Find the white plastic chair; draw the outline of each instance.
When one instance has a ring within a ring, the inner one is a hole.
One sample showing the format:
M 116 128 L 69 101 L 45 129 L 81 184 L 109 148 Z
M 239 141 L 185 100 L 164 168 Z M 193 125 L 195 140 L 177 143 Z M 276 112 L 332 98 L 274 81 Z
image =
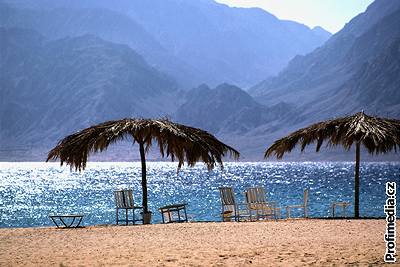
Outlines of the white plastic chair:
M 308 216 L 308 196 L 309 190 L 307 189 L 305 189 L 303 195 L 303 204 L 301 205 L 296 205 L 286 206 L 286 212 L 287 218 L 291 218 L 290 213 L 291 209 L 304 209 L 304 218 L 307 218 Z

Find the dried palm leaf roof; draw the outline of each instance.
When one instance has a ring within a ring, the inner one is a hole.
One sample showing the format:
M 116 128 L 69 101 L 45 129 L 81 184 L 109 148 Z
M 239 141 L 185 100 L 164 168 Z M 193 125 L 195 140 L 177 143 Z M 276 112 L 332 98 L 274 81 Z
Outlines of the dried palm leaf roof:
M 400 120 L 375 117 L 366 115 L 362 111 L 353 115 L 326 121 L 320 122 L 298 130 L 285 137 L 275 141 L 273 145 L 268 148 L 265 153 L 265 158 L 275 154 L 279 159 L 282 158 L 285 152 L 290 152 L 299 142 L 303 152 L 306 146 L 316 141 L 317 142 L 316 151 L 319 151 L 324 141 L 327 141 L 327 145 L 331 146 L 342 145 L 348 151 L 354 142 L 359 142 L 364 145 L 371 154 L 385 153 L 400 148 Z
M 118 141 L 132 137 L 134 143 L 143 143 L 147 152 L 154 139 L 158 144 L 161 157 L 170 156 L 172 160 L 177 159 L 179 163 L 178 168 L 180 168 L 186 161 L 189 166 L 193 166 L 199 160 L 203 161 L 209 169 L 213 168 L 218 162 L 222 167 L 222 158 L 229 152 L 232 157 L 238 159 L 240 153 L 233 148 L 221 142 L 208 132 L 195 128 L 175 123 L 165 119 L 125 119 L 105 122 L 88 128 L 68 136 L 61 140 L 56 147 L 49 152 L 47 161 L 52 160 L 60 159 L 61 165 L 65 163 L 79 170 L 85 169 L 87 160 L 89 154 L 105 150 L 109 145 Z

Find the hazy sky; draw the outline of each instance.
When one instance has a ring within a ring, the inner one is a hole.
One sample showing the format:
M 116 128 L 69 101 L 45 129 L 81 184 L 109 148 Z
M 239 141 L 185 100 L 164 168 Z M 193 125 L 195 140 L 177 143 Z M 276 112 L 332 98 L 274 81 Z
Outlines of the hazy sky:
M 320 26 L 334 33 L 340 30 L 351 18 L 364 11 L 373 0 L 216 0 L 217 2 L 226 4 L 230 6 L 245 7 L 259 7 L 264 9 L 281 19 L 287 19 L 302 23 L 310 27 Z

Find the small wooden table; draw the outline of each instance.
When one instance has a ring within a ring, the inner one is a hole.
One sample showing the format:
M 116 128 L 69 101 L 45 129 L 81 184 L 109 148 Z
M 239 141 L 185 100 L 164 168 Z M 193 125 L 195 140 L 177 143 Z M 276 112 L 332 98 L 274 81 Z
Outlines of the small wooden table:
M 168 223 L 183 222 L 187 222 L 186 203 L 181 203 L 183 204 L 177 204 L 169 205 L 159 208 L 160 214 L 161 212 L 162 216 L 163 223 Z M 178 216 L 174 217 L 174 212 Z M 182 211 L 185 213 L 181 214 L 181 212 Z
M 84 215 L 78 214 L 64 214 L 62 215 L 49 215 L 49 216 L 53 222 L 57 227 L 57 228 L 61 228 L 60 227 L 60 221 L 64 226 L 64 228 L 75 228 L 79 227 Z M 71 221 L 70 222 L 66 221 L 63 220 L 65 219 L 71 219 Z M 59 222 L 59 223 L 57 223 L 57 219 Z
M 342 207 L 343 213 L 345 218 L 346 216 L 346 209 L 350 204 L 350 202 L 333 202 L 331 206 L 332 208 L 332 217 L 335 217 L 336 206 L 337 208 L 338 206 Z

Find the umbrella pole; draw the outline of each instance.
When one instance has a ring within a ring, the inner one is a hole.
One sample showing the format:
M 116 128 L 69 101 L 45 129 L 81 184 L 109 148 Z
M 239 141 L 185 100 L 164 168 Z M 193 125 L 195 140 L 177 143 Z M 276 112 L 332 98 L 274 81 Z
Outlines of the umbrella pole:
M 148 209 L 147 192 L 147 187 L 146 168 L 146 164 L 145 155 L 144 146 L 143 142 L 139 142 L 139 147 L 141 160 L 142 174 L 142 193 L 143 195 L 142 200 L 143 212 L 144 214 L 148 213 Z
M 355 218 L 359 218 L 359 175 L 360 157 L 360 144 L 361 143 L 357 142 L 356 147 L 356 154 L 355 173 L 354 190 L 355 188 L 354 210 Z

